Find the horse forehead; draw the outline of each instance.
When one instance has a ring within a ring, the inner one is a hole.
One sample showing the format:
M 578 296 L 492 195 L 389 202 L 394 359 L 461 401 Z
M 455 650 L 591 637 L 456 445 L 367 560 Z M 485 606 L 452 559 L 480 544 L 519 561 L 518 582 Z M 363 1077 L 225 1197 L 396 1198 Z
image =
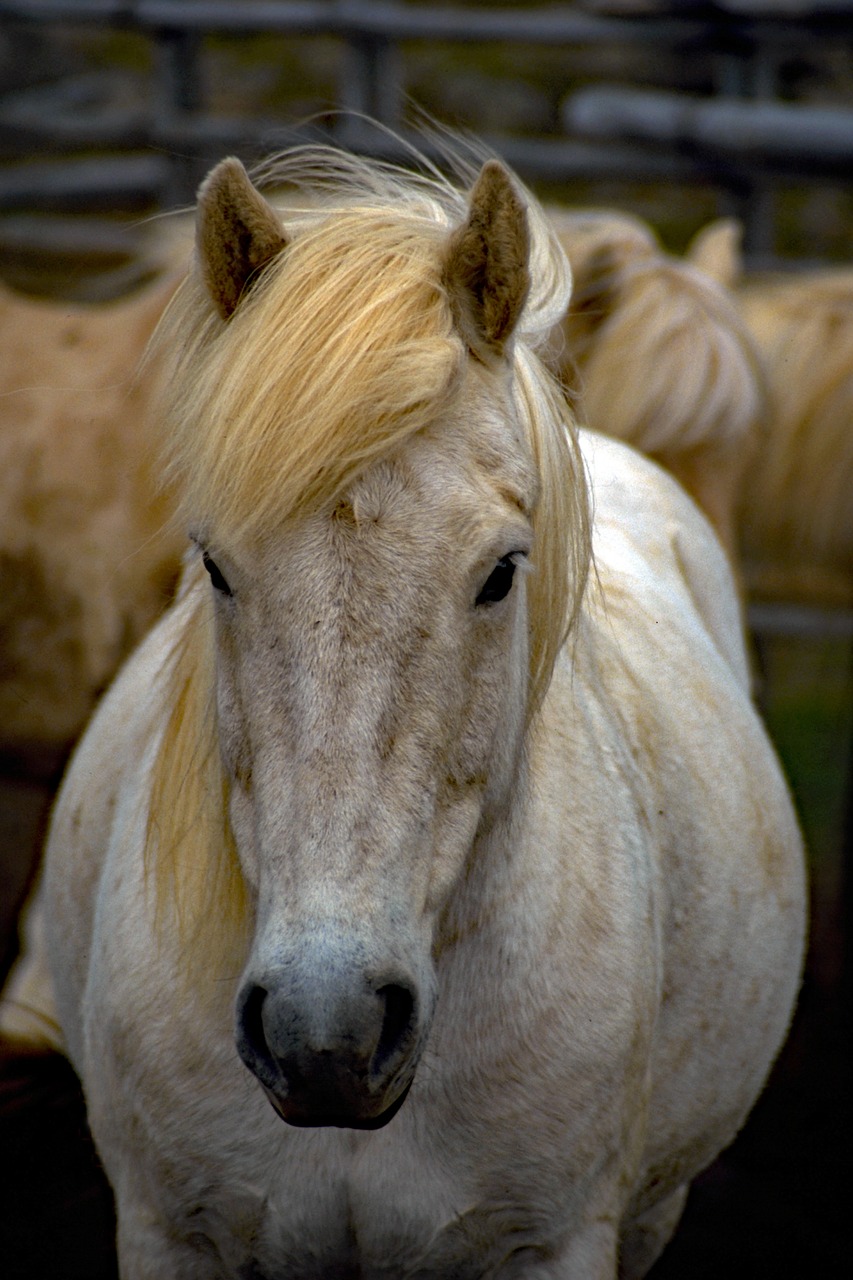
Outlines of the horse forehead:
M 465 566 L 471 542 L 488 522 L 487 506 L 478 503 L 458 472 L 437 465 L 429 470 L 411 465 L 411 459 L 400 457 L 374 465 L 339 495 L 327 509 L 298 522 L 286 537 L 286 590 L 289 597 L 333 606 L 333 612 L 349 618 L 378 616 L 390 601 L 400 607 L 393 610 L 403 622 L 408 612 L 414 622 L 425 595 L 446 591 L 456 573 Z
M 531 513 L 538 490 L 538 476 L 507 386 L 500 380 L 473 374 L 451 412 L 403 442 L 393 453 L 372 467 L 349 488 L 356 517 L 399 519 L 406 524 L 419 518 L 437 529 L 444 521 L 452 533 L 454 523 L 468 529 L 472 521 L 486 525 L 505 518 L 509 512 Z
M 474 528 L 500 520 L 506 506 L 517 506 L 516 489 L 511 468 L 502 468 L 495 458 L 472 455 L 465 447 L 449 450 L 436 448 L 427 437 L 422 437 L 401 450 L 396 457 L 379 462 L 359 478 L 341 495 L 336 514 L 351 513 L 353 540 L 357 543 L 368 542 L 371 531 L 395 533 L 395 543 L 405 555 L 410 543 L 424 552 L 429 545 L 470 536 Z
M 505 528 L 525 521 L 534 505 L 538 486 L 536 471 L 513 420 L 501 415 L 495 405 L 476 405 L 477 424 L 466 419 L 466 407 L 429 429 L 420 431 L 361 473 L 323 512 L 296 523 L 291 534 L 304 569 L 322 576 L 328 561 L 392 570 L 394 564 L 407 559 L 410 571 L 432 573 L 436 560 L 444 564 L 444 573 L 452 572 L 450 559 L 464 564 L 478 538 L 485 544 Z

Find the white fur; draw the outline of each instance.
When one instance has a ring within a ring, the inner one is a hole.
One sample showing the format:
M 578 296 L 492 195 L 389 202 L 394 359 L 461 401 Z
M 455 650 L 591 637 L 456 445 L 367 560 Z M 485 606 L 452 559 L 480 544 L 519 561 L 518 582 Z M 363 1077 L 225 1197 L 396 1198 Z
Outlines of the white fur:
M 377 1133 L 290 1129 L 279 1120 L 233 1050 L 231 1009 L 241 969 L 208 973 L 208 990 L 183 992 L 180 943 L 167 937 L 158 948 L 141 858 L 149 760 L 156 738 L 158 672 L 191 602 L 179 602 L 140 650 L 109 695 L 76 757 L 54 817 L 45 890 L 58 1012 L 69 1053 L 85 1084 L 93 1130 L 118 1199 L 122 1272 L 125 1279 L 238 1276 L 252 1263 L 265 1277 L 366 1276 L 614 1277 L 619 1238 L 628 1274 L 641 1275 L 649 1263 L 630 1224 L 644 1211 L 652 1224 L 652 1258 L 667 1236 L 682 1188 L 734 1135 L 759 1091 L 786 1028 L 798 981 L 803 932 L 802 860 L 797 829 L 779 769 L 751 704 L 736 600 L 721 552 L 701 516 L 666 476 L 620 445 L 587 436 L 585 450 L 595 507 L 596 578 L 521 762 L 510 748 L 521 733 L 523 696 L 511 682 L 505 691 L 494 752 L 502 776 L 463 843 L 446 852 L 439 907 L 426 908 L 423 876 L 406 863 L 416 905 L 406 945 L 429 945 L 435 955 L 436 1014 L 410 1096 L 395 1120 Z M 433 617 L 458 574 L 451 537 L 459 488 L 480 480 L 464 464 L 449 497 L 458 450 L 441 431 L 411 448 L 432 463 L 424 546 L 435 561 Z M 382 867 L 377 867 L 350 902 L 353 914 L 382 924 Z M 317 566 L 298 559 L 299 595 L 309 601 Z M 511 626 L 512 670 L 523 670 L 524 627 Z M 403 501 L 403 524 L 415 517 L 386 473 L 383 502 Z M 268 591 L 278 549 L 252 571 Z M 377 780 L 366 767 L 358 783 L 377 803 Z M 346 901 L 346 879 L 332 889 Z

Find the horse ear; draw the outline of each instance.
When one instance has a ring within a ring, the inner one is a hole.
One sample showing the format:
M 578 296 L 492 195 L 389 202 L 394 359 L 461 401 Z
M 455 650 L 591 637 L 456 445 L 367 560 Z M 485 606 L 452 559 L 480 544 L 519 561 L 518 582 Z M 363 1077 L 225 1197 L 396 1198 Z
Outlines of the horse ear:
M 727 217 L 715 220 L 700 230 L 689 244 L 685 254 L 686 260 L 703 271 L 719 284 L 729 289 L 736 288 L 742 274 L 742 246 L 743 226 L 737 219 Z
M 257 272 L 284 248 L 287 242 L 278 215 L 252 184 L 242 163 L 233 157 L 222 161 L 208 176 L 199 190 L 196 232 L 197 251 L 204 282 L 221 317 L 227 320 L 236 309 L 242 295 Z
M 485 361 L 500 356 L 515 327 L 527 296 L 530 281 L 528 267 L 529 235 L 525 206 L 507 170 L 498 161 L 488 161 L 482 169 L 472 190 L 467 221 L 450 237 L 444 268 L 444 282 L 457 328 L 473 353 Z

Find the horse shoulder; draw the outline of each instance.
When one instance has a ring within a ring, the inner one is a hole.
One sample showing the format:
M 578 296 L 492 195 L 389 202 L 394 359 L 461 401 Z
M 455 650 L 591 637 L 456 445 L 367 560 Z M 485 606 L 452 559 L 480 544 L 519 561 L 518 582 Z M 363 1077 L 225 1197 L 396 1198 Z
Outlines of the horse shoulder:
M 97 934 L 104 929 L 104 915 L 113 929 L 121 904 L 103 904 L 107 881 L 141 875 L 148 777 L 159 724 L 158 677 L 182 622 L 182 607 L 179 603 L 162 619 L 128 661 L 100 705 L 69 766 L 54 809 L 46 846 L 43 891 L 49 920 L 47 939 L 59 1015 L 72 1061 L 78 1061 L 86 991 L 99 957 Z M 143 919 L 124 916 L 120 927 L 126 938 L 128 931 L 144 927 Z
M 673 623 L 679 615 L 681 626 L 688 625 L 691 617 L 704 629 L 740 687 L 748 691 L 750 679 L 741 602 L 731 568 L 718 537 L 703 512 L 663 468 L 626 446 L 590 431 L 582 432 L 584 457 L 594 496 L 594 554 L 598 563 L 612 565 L 618 573 L 643 583 L 644 592 L 654 577 L 668 596 Z
M 594 551 L 598 576 L 586 611 L 585 670 L 603 686 L 619 732 L 630 747 L 640 770 L 648 773 L 665 815 L 681 814 L 692 830 L 704 829 L 707 841 L 724 847 L 716 862 L 728 875 L 735 849 L 743 849 L 748 856 L 741 869 L 747 876 L 757 860 L 750 843 L 763 819 L 776 826 L 781 844 L 800 848 L 792 808 L 778 761 L 752 701 L 742 612 L 734 581 L 721 548 L 701 513 L 674 483 L 654 465 L 609 441 L 594 441 L 586 447 L 595 494 Z M 739 817 L 745 825 L 728 832 L 721 830 L 728 806 L 732 823 Z
M 658 1178 L 668 1159 L 673 1190 L 735 1135 L 784 1035 L 799 978 L 804 929 L 803 851 L 794 811 L 775 754 L 751 702 L 737 595 L 719 546 L 688 500 L 644 462 L 593 444 L 592 476 L 596 500 L 596 553 L 598 596 L 589 600 L 575 655 L 575 681 L 601 707 L 598 751 L 605 733 L 619 760 L 624 789 L 635 798 L 635 820 L 647 833 L 643 879 L 652 884 L 648 944 L 657 950 L 659 1004 L 650 1064 L 649 1137 L 636 1204 L 641 1210 L 645 1186 Z M 605 803 L 612 804 L 612 783 L 604 785 Z

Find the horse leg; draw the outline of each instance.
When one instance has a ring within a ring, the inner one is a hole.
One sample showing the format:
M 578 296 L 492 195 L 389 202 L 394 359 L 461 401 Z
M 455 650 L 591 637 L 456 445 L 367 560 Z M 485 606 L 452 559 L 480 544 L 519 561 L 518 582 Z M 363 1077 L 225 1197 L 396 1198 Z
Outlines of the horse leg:
M 615 1280 L 617 1273 L 617 1231 L 612 1221 L 590 1221 L 574 1233 L 568 1245 L 558 1257 L 547 1263 L 540 1263 L 509 1274 L 518 1276 L 518 1280 Z
M 642 1280 L 662 1252 L 674 1233 L 681 1216 L 689 1190 L 686 1183 L 624 1225 L 620 1248 L 618 1275 L 619 1280 Z
M 11 1042 L 19 1043 L 28 1047 L 64 1052 L 64 1044 L 57 1018 L 53 985 L 48 964 L 45 937 L 45 910 L 42 891 L 38 891 L 30 900 L 25 909 L 22 950 L 10 973 L 0 1001 L 0 1033 Z
M 224 1273 L 221 1259 L 214 1248 L 205 1249 L 203 1244 L 195 1241 L 191 1245 L 172 1238 L 167 1229 L 141 1206 L 128 1207 L 126 1203 L 119 1203 L 117 1243 L 120 1280 L 189 1280 L 221 1280 Z

